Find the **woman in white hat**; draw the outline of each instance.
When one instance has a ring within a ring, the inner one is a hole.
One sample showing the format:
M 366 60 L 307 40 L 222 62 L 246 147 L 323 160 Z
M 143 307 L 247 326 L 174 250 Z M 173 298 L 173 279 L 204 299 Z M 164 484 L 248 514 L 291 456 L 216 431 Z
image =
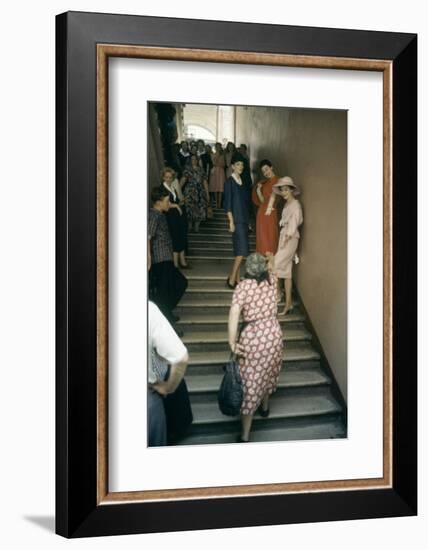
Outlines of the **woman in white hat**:
M 280 315 L 285 315 L 293 310 L 292 299 L 292 267 L 293 261 L 297 248 L 300 236 L 298 229 L 303 221 L 302 209 L 300 203 L 295 197 L 301 193 L 291 178 L 286 176 L 279 179 L 277 183 L 273 186 L 273 192 L 281 196 L 286 202 L 282 212 L 280 223 L 281 227 L 277 252 L 274 259 L 275 271 L 278 279 L 284 279 L 285 295 L 285 306 Z

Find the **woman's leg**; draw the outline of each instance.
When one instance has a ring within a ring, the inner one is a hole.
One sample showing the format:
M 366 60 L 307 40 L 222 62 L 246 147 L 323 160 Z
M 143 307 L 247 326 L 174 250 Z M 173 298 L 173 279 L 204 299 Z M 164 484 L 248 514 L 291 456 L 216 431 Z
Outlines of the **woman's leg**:
M 268 393 L 266 393 L 263 397 L 261 404 L 261 407 L 263 411 L 267 411 L 269 408 L 269 400 L 270 394 Z
M 253 414 L 245 414 L 247 415 L 242 414 L 241 417 L 241 439 L 244 441 L 248 441 L 252 423 L 253 418 Z
M 199 231 L 200 221 L 195 221 L 194 224 L 194 230 L 197 234 Z
M 185 255 L 185 251 L 184 250 L 179 253 L 180 266 L 181 265 L 183 267 L 187 267 L 187 263 Z
M 280 303 L 282 298 L 282 282 L 281 284 L 282 279 L 278 278 L 277 283 L 277 303 Z
M 285 305 L 284 310 L 279 314 L 281 315 L 285 315 L 290 311 L 293 309 L 292 298 L 292 279 L 290 278 L 286 278 L 285 280 L 284 278 L 285 296 Z
M 173 252 L 173 256 L 174 266 L 178 268 L 179 266 L 179 253 L 177 252 Z
M 239 282 L 239 274 L 240 266 L 242 262 L 243 258 L 243 256 L 236 256 L 234 262 L 231 273 L 230 272 L 229 279 L 229 283 L 233 285 L 235 282 Z

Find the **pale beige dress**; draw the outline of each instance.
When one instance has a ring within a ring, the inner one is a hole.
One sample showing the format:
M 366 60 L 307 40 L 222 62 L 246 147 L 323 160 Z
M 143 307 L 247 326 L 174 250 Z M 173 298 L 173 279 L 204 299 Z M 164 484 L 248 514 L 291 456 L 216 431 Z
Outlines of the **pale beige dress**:
M 278 278 L 292 279 L 292 267 L 293 261 L 297 248 L 300 236 L 298 228 L 303 222 L 303 218 L 302 209 L 299 201 L 296 199 L 290 203 L 287 202 L 282 212 L 280 223 L 280 231 L 278 247 L 274 263 L 275 269 L 275 273 Z M 287 235 L 290 239 L 285 243 Z

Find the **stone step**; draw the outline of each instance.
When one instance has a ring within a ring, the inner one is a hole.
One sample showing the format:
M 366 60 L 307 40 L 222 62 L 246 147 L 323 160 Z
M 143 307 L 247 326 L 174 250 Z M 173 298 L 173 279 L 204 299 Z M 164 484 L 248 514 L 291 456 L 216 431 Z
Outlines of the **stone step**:
M 232 299 L 232 297 L 234 290 L 228 287 L 225 283 L 225 278 L 221 278 L 208 280 L 193 278 L 195 279 L 188 279 L 188 287 L 186 290 L 186 295 L 193 300 L 200 300 L 206 297 L 211 298 L 215 296 L 222 299 Z M 222 283 L 218 287 L 212 286 L 214 282 L 218 282 Z M 293 298 L 296 304 L 298 303 L 296 295 L 293 292 Z
M 326 391 L 330 391 L 330 383 L 322 383 L 324 384 L 306 385 L 302 385 L 288 386 L 283 384 L 278 387 L 275 393 L 275 399 L 281 398 L 285 396 L 290 397 L 298 397 L 302 396 L 309 400 L 320 396 L 324 396 Z M 192 407 L 197 406 L 202 403 L 208 405 L 212 403 L 218 404 L 218 393 L 219 385 L 216 390 L 204 392 L 194 392 L 189 394 Z
M 230 259 L 225 263 L 220 263 L 213 258 L 209 258 L 205 261 L 196 261 L 191 267 L 191 269 L 183 269 L 182 271 L 188 279 L 203 278 L 208 280 L 211 279 L 223 279 L 225 280 L 229 272 L 232 263 Z M 240 271 L 243 276 L 245 267 L 243 264 Z
M 331 384 L 330 378 L 324 373 L 322 369 L 318 367 L 314 368 L 283 368 L 280 373 L 278 387 L 285 389 L 304 388 L 329 385 Z M 223 372 L 221 368 L 218 372 L 207 374 L 199 372 L 186 374 L 186 381 L 189 392 L 193 394 L 217 393 L 219 389 L 223 376 Z
M 221 235 L 223 234 L 218 235 L 214 233 L 204 233 L 201 231 L 198 233 L 193 233 L 191 231 L 188 235 L 188 241 L 190 244 L 203 242 L 204 243 L 218 243 L 231 244 L 232 240 L 230 234 L 226 235 Z M 255 235 L 251 234 L 249 238 L 250 243 L 255 243 L 256 240 Z
M 202 302 L 209 306 L 217 307 L 216 304 L 221 305 L 230 305 L 231 303 L 234 291 L 226 285 L 226 278 L 221 280 L 221 287 L 217 288 L 211 286 L 211 280 L 203 284 L 196 285 L 193 280 L 191 285 L 189 285 L 179 304 L 180 307 L 182 304 L 187 305 L 190 303 Z M 297 298 L 293 295 L 294 308 L 298 306 Z M 284 298 L 283 293 L 281 293 L 281 297 Z
M 189 243 L 188 250 L 188 255 L 204 255 L 204 252 L 209 250 L 212 251 L 217 251 L 221 255 L 227 252 L 233 252 L 233 246 L 230 238 L 229 242 L 220 243 L 216 242 L 209 242 Z M 255 243 L 251 243 L 249 247 L 251 252 L 255 250 Z
M 225 246 L 220 248 L 216 246 L 199 247 L 189 246 L 187 257 L 189 260 L 193 257 L 202 257 L 206 258 L 213 257 L 218 258 L 218 257 L 234 259 L 234 255 L 232 246 L 229 247 Z M 255 246 L 253 247 L 249 246 L 249 253 L 255 252 Z
M 256 414 L 254 415 L 253 424 L 263 422 L 274 425 L 286 419 L 308 417 L 318 417 L 324 415 L 341 414 L 341 406 L 334 398 L 329 389 L 322 388 L 318 395 L 310 394 L 308 390 L 296 395 L 273 395 L 269 402 L 270 412 L 269 417 L 265 419 Z M 232 423 L 239 425 L 239 417 L 231 417 L 223 415 L 219 409 L 216 395 L 212 400 L 207 399 L 202 402 L 192 404 L 193 418 L 193 429 L 202 428 L 203 430 L 206 425 L 216 425 L 219 429 L 221 425 Z
M 227 217 L 227 215 L 224 209 L 222 208 L 213 207 L 213 210 L 214 218 L 217 218 L 217 216 L 222 216 Z
M 232 294 L 229 294 L 217 292 L 188 292 L 186 291 L 176 309 L 185 309 L 189 307 L 200 308 L 206 308 L 208 307 L 217 309 L 226 307 L 230 307 L 232 299 Z M 293 301 L 293 307 L 297 307 L 298 303 L 295 298 Z M 280 307 L 284 304 L 280 303 Z
M 194 375 L 214 375 L 222 377 L 224 373 L 224 368 L 225 362 L 214 364 L 205 364 L 201 365 L 195 364 L 189 364 L 186 373 L 186 379 Z M 322 368 L 319 358 L 307 360 L 303 359 L 299 360 L 284 360 L 282 366 L 282 370 L 298 369 L 301 370 L 310 369 L 314 370 Z M 288 349 L 289 352 L 293 351 L 294 356 L 297 358 L 297 350 L 292 350 Z M 227 360 L 230 359 L 228 355 Z
M 219 341 L 214 340 L 210 342 L 195 342 L 186 344 L 189 354 L 204 352 L 217 352 L 225 351 L 230 352 L 230 349 L 227 340 L 223 340 Z M 306 343 L 310 342 L 310 339 L 284 339 L 284 345 L 291 349 L 291 348 L 295 349 L 301 347 Z M 184 333 L 184 337 L 187 335 Z
M 211 220 L 204 222 L 200 225 L 199 232 L 205 232 L 211 230 L 217 230 L 220 234 L 229 234 L 230 236 L 229 229 L 229 223 L 226 219 L 224 220 Z M 252 227 L 249 231 L 249 235 L 255 235 L 255 231 Z
M 228 265 L 227 270 L 231 269 L 231 265 L 233 262 L 234 258 L 231 252 L 226 253 L 228 254 L 218 254 L 210 256 L 209 254 L 205 254 L 202 256 L 196 256 L 191 254 L 187 256 L 187 260 L 191 265 L 192 269 L 197 268 L 200 263 L 204 263 L 208 262 L 209 263 L 214 261 L 219 264 Z M 183 270 L 183 272 L 187 274 L 189 270 Z
M 189 354 L 189 360 L 188 367 L 189 371 L 193 367 L 198 367 L 223 366 L 229 361 L 230 355 L 230 350 L 226 349 L 220 350 L 196 351 Z M 319 361 L 320 357 L 319 353 L 314 349 L 310 343 L 304 341 L 302 342 L 291 342 L 284 348 L 283 355 L 283 361 L 288 364 L 292 363 L 314 361 Z
M 190 354 L 196 352 L 229 350 L 227 335 L 225 332 L 223 338 L 218 337 L 215 334 L 209 341 L 207 337 L 209 333 L 205 332 L 199 333 L 198 338 L 193 338 L 194 333 L 190 331 L 188 332 L 184 332 L 183 341 L 188 340 L 188 342 L 184 342 Z M 311 340 L 311 334 L 303 329 L 298 329 L 294 330 L 287 330 L 287 335 L 284 335 L 284 345 L 297 347 L 302 344 Z M 204 333 L 206 338 L 201 337 Z
M 233 289 L 229 288 L 223 284 L 221 288 L 212 288 L 210 284 L 212 281 L 205 281 L 201 279 L 191 279 L 192 285 L 186 289 L 186 294 L 196 297 L 201 294 L 206 295 L 214 295 L 221 296 L 225 297 L 226 295 L 231 297 L 233 293 Z M 225 281 L 224 276 L 218 279 L 216 279 L 224 283 Z M 197 282 L 199 282 L 199 286 L 195 286 Z
M 210 233 L 214 231 L 219 235 L 224 236 L 228 236 L 230 237 L 231 235 L 229 231 L 229 224 L 226 222 L 210 222 L 212 223 L 207 223 L 202 226 L 201 225 L 200 231 L 206 233 Z
M 256 423 L 252 428 L 250 435 L 250 443 L 289 441 L 317 440 L 340 438 L 345 438 L 347 434 L 340 416 L 336 415 L 325 415 L 318 418 L 295 418 L 283 421 L 281 426 L 267 427 L 265 423 Z M 236 443 L 236 438 L 239 433 L 239 425 L 233 424 L 228 431 L 202 433 L 190 435 L 180 441 L 178 445 L 204 445 Z
M 185 275 L 188 280 L 188 287 L 185 293 L 196 292 L 208 292 L 213 293 L 217 292 L 220 293 L 224 290 L 232 293 L 233 291 L 226 286 L 227 270 L 224 276 L 218 277 L 207 278 L 202 276 L 201 277 L 195 276 L 193 278 L 189 276 L 189 272 L 186 272 Z
M 213 332 L 201 331 L 196 328 L 196 330 L 190 331 L 182 337 L 182 341 L 187 346 L 190 344 L 199 344 L 217 343 L 228 342 L 228 332 L 219 330 Z M 312 334 L 304 328 L 296 329 L 291 329 L 288 327 L 283 327 L 283 337 L 286 342 L 297 341 L 310 341 L 312 338 Z
M 220 216 L 205 220 L 201 223 L 200 227 L 215 226 L 224 226 L 228 227 L 229 225 L 229 221 L 226 215 L 224 217 L 220 217 Z
M 191 232 L 188 233 L 188 238 L 192 239 L 194 235 L 203 235 L 209 239 L 212 235 L 222 239 L 227 239 L 231 240 L 231 234 L 228 230 L 228 225 L 210 225 L 208 226 L 201 227 L 199 233 Z M 248 236 L 250 240 L 255 239 L 255 232 L 251 231 Z
M 228 313 L 215 310 L 214 311 L 202 309 L 192 310 L 189 307 L 181 316 L 180 321 L 176 324 L 186 333 L 189 331 L 196 329 L 199 331 L 226 331 L 228 323 Z M 293 312 L 283 317 L 279 317 L 279 321 L 282 326 L 286 326 L 290 328 L 302 328 L 305 318 L 303 314 L 296 308 Z

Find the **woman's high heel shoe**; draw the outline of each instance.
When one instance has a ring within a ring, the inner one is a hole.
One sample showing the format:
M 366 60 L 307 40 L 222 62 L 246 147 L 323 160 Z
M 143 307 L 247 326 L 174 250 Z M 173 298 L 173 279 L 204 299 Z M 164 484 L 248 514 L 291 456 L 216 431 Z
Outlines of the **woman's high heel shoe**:
M 262 418 L 267 418 L 269 416 L 270 412 L 269 406 L 266 410 L 262 408 L 262 405 L 260 405 L 258 409 L 258 412 Z
M 278 313 L 279 316 L 285 316 L 289 314 L 293 313 L 294 308 L 292 305 L 290 308 L 286 308 L 281 312 Z
M 235 284 L 231 284 L 229 280 L 229 276 L 226 281 L 226 286 L 231 289 L 235 289 L 236 285 L 236 282 Z

